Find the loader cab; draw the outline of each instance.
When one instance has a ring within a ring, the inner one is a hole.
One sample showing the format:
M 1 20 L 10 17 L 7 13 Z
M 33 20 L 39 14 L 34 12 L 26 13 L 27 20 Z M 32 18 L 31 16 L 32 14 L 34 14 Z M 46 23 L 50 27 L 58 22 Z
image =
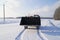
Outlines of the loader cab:
M 36 28 L 39 28 L 41 25 L 41 20 L 39 15 L 33 15 L 35 16 L 23 17 L 21 19 L 20 25 L 23 25 L 25 29 L 27 29 L 29 25 L 30 26 L 36 26 Z

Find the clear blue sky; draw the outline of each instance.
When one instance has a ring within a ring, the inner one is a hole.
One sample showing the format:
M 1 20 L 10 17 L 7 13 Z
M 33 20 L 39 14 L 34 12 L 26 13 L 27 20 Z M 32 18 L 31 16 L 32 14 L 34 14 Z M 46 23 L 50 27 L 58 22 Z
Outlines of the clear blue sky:
M 50 7 L 56 4 L 56 3 L 58 3 L 58 0 L 0 0 L 0 10 L 2 10 L 2 5 L 4 1 L 5 1 L 5 5 L 6 5 L 6 16 L 22 16 L 25 15 L 27 13 L 28 14 L 28 12 L 32 11 L 31 12 L 35 10 L 35 7 L 37 9 L 40 8 L 40 10 L 42 10 L 43 13 L 45 10 L 48 11 L 49 7 Z M 3 12 L 2 11 L 0 11 L 0 16 L 3 16 Z M 48 6 L 48 7 L 44 7 L 44 6 Z M 43 9 L 43 10 L 42 9 Z M 49 13 L 48 13 L 49 14 Z
M 41 7 L 47 5 L 51 6 L 52 5 L 56 2 L 58 1 L 56 0 L 31 0 L 33 1 L 29 0 L 25 0 L 27 1 L 22 1 L 23 6 L 26 8 L 33 8 L 37 6 L 37 7 Z
M 56 2 L 58 1 L 56 0 L 23 0 L 25 1 L 20 1 L 22 5 L 22 8 L 29 8 L 40 7 L 47 5 L 51 6 L 52 5 Z

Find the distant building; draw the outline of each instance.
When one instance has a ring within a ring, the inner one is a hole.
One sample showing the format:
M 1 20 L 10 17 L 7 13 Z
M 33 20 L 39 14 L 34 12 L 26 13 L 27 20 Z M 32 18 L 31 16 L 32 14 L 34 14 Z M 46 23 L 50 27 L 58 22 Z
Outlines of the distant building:
M 55 10 L 54 19 L 56 20 L 60 20 L 60 7 Z

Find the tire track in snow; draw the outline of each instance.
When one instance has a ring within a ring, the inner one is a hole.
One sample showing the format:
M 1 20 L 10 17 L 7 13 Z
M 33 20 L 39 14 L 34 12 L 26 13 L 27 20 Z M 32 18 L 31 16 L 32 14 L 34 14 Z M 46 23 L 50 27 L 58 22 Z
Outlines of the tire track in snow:
M 38 30 L 34 32 L 37 32 L 38 37 L 42 40 L 48 40 L 41 31 L 42 30 Z M 17 40 L 21 40 L 21 36 L 22 34 L 25 30 L 24 28 L 24 30 L 19 33 L 19 35 L 14 39 Z M 34 28 L 33 30 L 35 30 Z M 29 30 L 30 30 L 30 29 L 29 28 Z M 31 28 L 31 30 L 32 30 L 32 29 Z M 27 30 L 27 32 L 28 32 L 28 31 Z
M 16 40 L 21 40 L 21 37 L 23 33 L 25 30 L 24 28 L 18 35 L 15 39 Z
M 48 40 L 41 31 L 42 30 L 37 30 L 37 32 L 38 36 L 42 39 L 40 40 Z

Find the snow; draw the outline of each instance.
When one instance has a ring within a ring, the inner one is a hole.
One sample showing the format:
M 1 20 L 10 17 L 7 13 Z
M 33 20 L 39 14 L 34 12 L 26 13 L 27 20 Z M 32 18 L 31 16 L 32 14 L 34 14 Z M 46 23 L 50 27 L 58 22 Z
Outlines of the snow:
M 0 24 L 8 24 L 15 23 L 19 23 L 21 19 L 20 20 L 18 19 L 5 19 L 5 22 L 4 19 L 0 19 Z
M 58 20 L 54 20 L 52 19 L 53 20 L 49 19 L 41 19 L 41 25 L 39 30 L 37 30 L 37 29 L 33 27 L 32 29 L 24 29 L 24 26 L 20 26 L 19 24 L 21 19 L 6 19 L 5 23 L 3 25 L 2 21 L 3 23 L 3 20 L 0 21 L 0 40 L 60 40 L 60 21 Z

